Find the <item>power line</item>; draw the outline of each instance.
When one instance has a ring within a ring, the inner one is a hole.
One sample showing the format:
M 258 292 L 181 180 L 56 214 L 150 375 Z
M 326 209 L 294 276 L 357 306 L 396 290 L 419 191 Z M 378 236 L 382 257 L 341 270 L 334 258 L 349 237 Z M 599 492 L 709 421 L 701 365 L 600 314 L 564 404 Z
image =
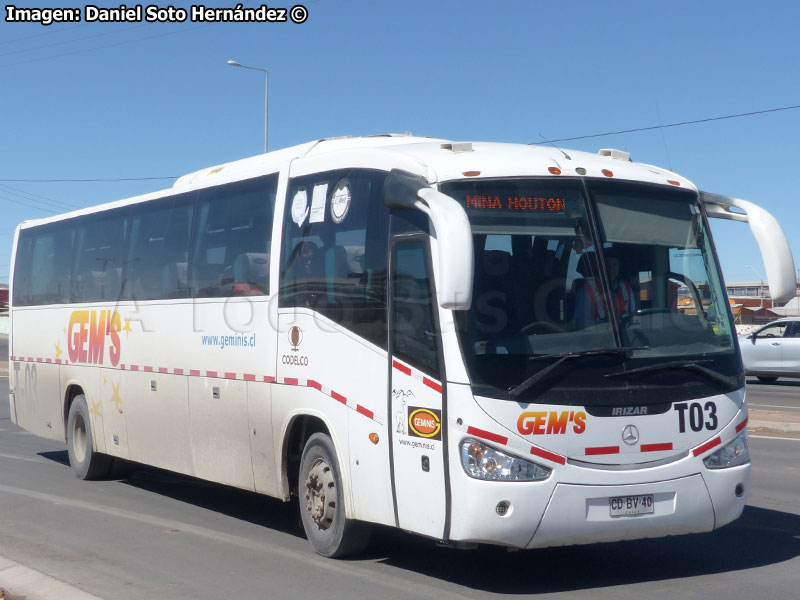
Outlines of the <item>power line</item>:
M 0 45 L 10 44 L 25 40 L 39 37 L 47 35 L 55 35 L 78 27 L 82 27 L 86 23 L 80 23 L 66 27 L 62 27 L 57 29 L 50 25 L 44 32 L 36 34 L 0 41 Z
M 35 194 L 32 194 L 21 189 L 6 185 L 0 183 L 0 191 L 16 196 L 22 199 L 45 204 L 63 209 L 75 209 L 82 207 L 62 201 Z
M 6 52 L 0 53 L 0 57 L 8 56 L 16 54 L 22 54 L 33 51 L 72 43 L 115 34 L 125 31 L 145 26 L 145 23 L 128 27 L 102 32 L 82 37 L 69 39 L 39 46 L 28 48 L 24 48 Z
M 4 200 L 10 202 L 23 206 L 34 209 L 39 210 L 53 214 L 58 214 L 59 211 L 52 210 L 50 209 L 20 201 L 0 195 L 0 200 Z
M 547 143 L 570 141 L 593 138 L 629 133 L 662 129 L 709 122 L 757 115 L 799 109 L 800 105 L 794 105 L 792 106 L 782 107 L 715 117 L 680 122 L 663 125 L 652 126 L 602 133 L 570 137 L 529 143 L 529 145 L 539 145 Z
M 59 58 L 91 51 L 115 47 L 127 44 L 186 32 L 209 26 L 213 23 L 207 23 L 198 26 L 179 29 L 167 32 L 132 39 L 115 43 L 76 50 L 68 52 L 21 61 L 13 63 L 4 64 L 0 65 L 1 68 L 16 66 L 54 58 Z
M 41 183 L 66 182 L 112 182 L 135 181 L 161 180 L 168 179 L 176 179 L 180 176 L 159 176 L 157 177 L 127 178 L 98 178 L 76 179 L 0 179 L 0 182 L 18 182 Z

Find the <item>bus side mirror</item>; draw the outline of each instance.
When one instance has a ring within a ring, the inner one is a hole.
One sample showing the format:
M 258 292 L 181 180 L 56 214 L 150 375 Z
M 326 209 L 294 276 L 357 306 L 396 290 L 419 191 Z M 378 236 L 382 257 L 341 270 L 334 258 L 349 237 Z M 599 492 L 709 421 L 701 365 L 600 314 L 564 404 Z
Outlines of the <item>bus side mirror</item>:
M 432 226 L 432 235 L 437 243 L 432 246 L 433 260 L 437 262 L 438 270 L 436 281 L 437 301 L 442 308 L 456 310 L 468 310 L 471 305 L 474 270 L 474 257 L 471 228 L 465 210 L 458 202 L 446 195 L 431 188 L 423 177 L 403 171 L 393 170 L 387 178 L 384 187 L 384 204 L 390 208 L 419 210 L 428 216 Z
M 784 302 L 796 296 L 797 284 L 793 258 L 789 242 L 779 222 L 767 211 L 751 202 L 735 198 L 704 192 L 699 192 L 707 213 L 711 217 L 747 222 L 760 248 L 773 301 Z

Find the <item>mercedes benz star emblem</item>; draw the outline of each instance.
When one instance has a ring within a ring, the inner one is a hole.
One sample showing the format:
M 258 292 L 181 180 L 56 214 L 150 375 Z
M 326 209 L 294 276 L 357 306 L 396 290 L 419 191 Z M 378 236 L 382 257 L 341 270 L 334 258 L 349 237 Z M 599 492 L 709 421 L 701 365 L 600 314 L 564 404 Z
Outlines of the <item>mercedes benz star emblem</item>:
M 630 446 L 635 445 L 639 440 L 639 432 L 636 426 L 631 425 L 627 425 L 623 430 L 622 434 L 622 438 L 625 443 Z

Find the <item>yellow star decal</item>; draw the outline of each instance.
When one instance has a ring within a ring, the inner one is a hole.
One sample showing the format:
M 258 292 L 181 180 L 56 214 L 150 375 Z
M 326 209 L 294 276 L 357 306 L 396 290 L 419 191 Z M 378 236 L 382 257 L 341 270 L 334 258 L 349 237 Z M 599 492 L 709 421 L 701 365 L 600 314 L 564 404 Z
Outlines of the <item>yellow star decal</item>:
M 100 404 L 99 402 L 95 402 L 92 399 L 91 403 L 90 414 L 98 418 L 102 416 L 100 410 Z
M 56 357 L 57 361 L 59 359 L 63 352 L 60 347 L 60 344 L 56 343 L 55 345 Z
M 107 379 L 104 375 L 103 380 L 103 384 L 106 385 L 107 383 Z
M 117 406 L 117 410 L 121 413 L 122 411 L 120 407 L 122 400 L 119 394 L 119 388 L 121 384 L 117 384 L 115 385 L 112 381 L 112 387 L 113 391 L 111 399 L 111 402 Z
M 127 318 L 125 320 L 125 326 L 121 329 L 126 332 L 126 339 L 131 332 L 133 332 L 132 328 L 130 323 L 131 319 Z
M 67 333 L 67 329 L 65 326 L 63 329 L 63 333 L 65 334 Z

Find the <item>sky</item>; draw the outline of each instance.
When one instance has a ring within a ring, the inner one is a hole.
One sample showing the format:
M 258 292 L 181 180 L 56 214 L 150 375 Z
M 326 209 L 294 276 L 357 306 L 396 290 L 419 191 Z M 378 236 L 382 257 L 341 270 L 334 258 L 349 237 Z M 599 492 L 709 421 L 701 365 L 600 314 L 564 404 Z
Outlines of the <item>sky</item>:
M 406 132 L 449 139 L 533 143 L 800 106 L 800 47 L 797 43 L 800 2 L 671 1 L 415 0 L 301 0 L 308 12 L 304 23 L 146 23 L 20 23 L 0 21 L 0 282 L 7 282 L 14 228 L 19 222 L 170 187 L 176 176 L 264 152 L 264 73 L 227 66 L 228 59 L 269 70 L 269 149 L 273 150 L 324 137 Z M 595 152 L 604 147 L 629 151 L 633 160 L 668 168 L 692 180 L 702 190 L 751 200 L 770 211 L 783 225 L 798 261 L 800 248 L 800 193 L 794 184 L 799 161 L 800 108 L 743 117 L 559 142 L 565 148 Z M 759 280 L 766 274 L 759 250 L 746 224 L 713 220 L 712 230 L 726 281 Z M 51 3 L 14 2 L 18 8 L 47 8 Z M 231 8 L 235 2 L 208 0 L 206 7 Z M 295 4 L 278 0 L 269 7 L 291 9 Z M 86 3 L 56 2 L 56 6 L 85 8 Z M 176 8 L 200 3 L 172 2 Z

